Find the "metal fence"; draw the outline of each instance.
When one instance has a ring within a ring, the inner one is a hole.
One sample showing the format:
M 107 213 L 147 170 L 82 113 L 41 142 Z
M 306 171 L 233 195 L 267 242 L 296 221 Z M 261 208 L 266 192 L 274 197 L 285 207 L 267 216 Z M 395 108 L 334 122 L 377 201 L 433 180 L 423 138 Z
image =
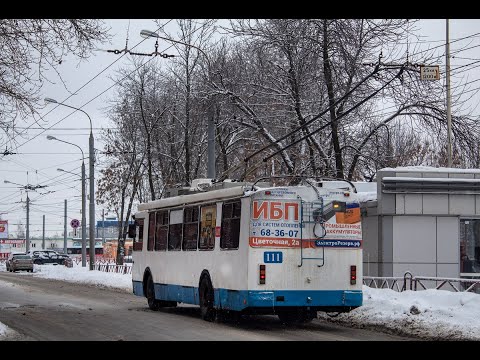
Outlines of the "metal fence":
M 132 266 L 125 265 L 121 265 L 102 263 L 96 263 L 94 266 L 94 270 L 97 270 L 107 272 L 111 272 L 125 274 L 131 274 L 132 268 Z
M 123 265 L 117 265 L 114 258 L 103 258 L 96 260 L 94 266 L 94 270 L 124 274 L 131 274 L 132 268 L 131 263 L 127 263 Z M 73 260 L 78 266 L 81 262 L 81 258 L 78 257 Z M 89 262 L 87 258 L 86 265 L 89 268 Z
M 452 290 L 456 292 L 480 292 L 480 279 L 456 278 L 427 277 L 425 276 L 413 276 L 410 272 L 406 271 L 403 277 L 381 277 L 363 276 L 363 284 L 373 288 L 388 288 L 399 292 L 407 290 L 412 290 L 414 291 L 432 289 Z

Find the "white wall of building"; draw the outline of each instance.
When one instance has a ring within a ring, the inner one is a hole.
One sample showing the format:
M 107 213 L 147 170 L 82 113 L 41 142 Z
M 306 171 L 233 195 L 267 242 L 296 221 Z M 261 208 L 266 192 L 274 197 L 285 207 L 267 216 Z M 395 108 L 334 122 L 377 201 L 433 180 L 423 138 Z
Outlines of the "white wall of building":
M 364 268 L 367 276 L 403 276 L 406 270 L 416 275 L 460 278 L 460 219 L 480 218 L 480 169 L 440 169 L 424 167 L 410 167 L 408 168 L 382 169 L 377 174 L 377 201 L 364 203 L 362 207 L 362 225 L 364 237 Z M 397 190 L 384 184 L 394 181 L 398 185 Z M 461 190 L 455 189 L 456 183 L 465 187 Z M 398 181 L 391 178 L 403 178 Z

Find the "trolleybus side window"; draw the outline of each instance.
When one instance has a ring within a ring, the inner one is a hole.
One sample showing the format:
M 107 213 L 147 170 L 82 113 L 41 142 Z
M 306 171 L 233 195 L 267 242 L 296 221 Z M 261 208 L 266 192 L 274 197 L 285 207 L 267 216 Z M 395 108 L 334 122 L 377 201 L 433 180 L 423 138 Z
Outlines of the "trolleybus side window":
M 236 202 L 223 203 L 222 208 L 222 218 L 221 229 L 220 248 L 223 249 L 238 249 L 239 245 L 240 225 L 241 205 L 241 201 L 234 201 Z
M 136 219 L 135 222 L 138 228 L 138 237 L 134 238 L 133 245 L 133 251 L 142 251 L 143 247 L 143 235 L 144 223 L 144 219 Z
M 188 207 L 184 209 L 184 220 L 183 237 L 182 250 L 196 250 L 197 248 L 198 237 L 199 223 L 199 210 L 198 206 L 194 207 Z
M 177 210 L 170 210 L 170 217 L 168 233 L 168 250 L 181 250 L 182 233 L 183 227 L 183 209 Z
M 147 249 L 148 251 L 152 251 L 154 247 L 155 224 L 155 212 L 151 212 L 150 214 L 149 212 L 149 217 L 148 236 Z
M 155 244 L 155 251 L 162 250 L 166 250 L 167 246 L 168 226 L 169 222 L 168 221 L 168 210 L 162 211 L 156 211 L 156 221 Z
M 200 213 L 200 232 L 199 243 L 198 248 L 204 250 L 210 250 L 214 249 L 215 237 L 216 215 L 216 205 L 210 205 L 206 206 L 202 206 Z

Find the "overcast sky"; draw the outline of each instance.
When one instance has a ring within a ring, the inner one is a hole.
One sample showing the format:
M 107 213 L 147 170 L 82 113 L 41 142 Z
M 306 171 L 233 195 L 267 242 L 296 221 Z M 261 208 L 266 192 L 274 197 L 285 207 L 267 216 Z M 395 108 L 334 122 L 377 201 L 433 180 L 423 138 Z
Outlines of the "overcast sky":
M 72 218 L 81 219 L 81 195 L 80 180 L 81 154 L 79 148 L 53 140 L 46 140 L 48 134 L 63 140 L 74 143 L 82 148 L 85 155 L 86 175 L 88 178 L 88 152 L 89 120 L 83 113 L 77 112 L 68 116 L 74 110 L 64 107 L 51 104 L 41 111 L 44 121 L 41 125 L 49 130 L 44 131 L 30 119 L 19 127 L 30 127 L 23 138 L 16 138 L 19 146 L 16 154 L 2 157 L 0 172 L 0 211 L 2 219 L 9 221 L 9 232 L 16 232 L 18 223 L 26 223 L 25 192 L 14 185 L 4 183 L 5 180 L 24 185 L 49 185 L 43 189 L 28 193 L 31 201 L 30 214 L 30 236 L 42 236 L 42 215 L 46 215 L 46 235 L 63 234 L 64 210 L 64 199 L 67 199 L 67 220 L 69 224 Z M 99 171 L 105 157 L 100 136 L 101 129 L 110 125 L 104 114 L 108 101 L 114 94 L 111 77 L 117 69 L 131 64 L 129 55 L 123 57 L 104 51 L 96 51 L 89 60 L 79 63 L 75 58 L 68 58 L 62 63 L 60 70 L 65 86 L 53 72 L 50 84 L 45 84 L 42 95 L 76 107 L 81 107 L 92 117 L 97 158 L 95 179 L 98 179 Z M 145 39 L 139 36 L 141 29 L 156 30 L 157 26 L 153 20 L 143 19 L 110 19 L 105 22 L 110 28 L 113 36 L 112 43 L 100 46 L 104 49 L 124 49 L 128 27 L 129 49 L 141 42 L 134 50 L 141 52 L 154 52 L 154 39 Z M 446 36 L 444 19 L 430 19 L 420 21 L 421 43 L 410 43 L 408 48 L 412 51 L 442 45 Z M 475 36 L 451 44 L 451 53 L 464 46 L 474 47 L 470 50 L 461 52 L 450 61 L 453 68 L 480 60 L 480 36 Z M 450 41 L 471 35 L 480 33 L 480 19 L 450 20 Z M 452 76 L 452 90 L 461 77 L 469 82 L 479 78 L 479 69 L 473 64 L 459 70 L 457 76 Z M 163 24 L 168 22 L 166 29 L 176 36 L 175 20 L 161 20 Z M 160 41 L 159 51 L 175 52 L 167 43 Z M 96 219 L 101 220 L 103 207 L 96 204 Z M 79 176 L 57 171 L 57 167 L 76 174 Z M 170 60 L 158 57 L 152 61 L 167 62 Z M 444 67 L 446 57 L 442 56 L 439 66 Z M 480 83 L 474 83 L 469 87 L 473 89 L 480 87 Z M 4 151 L 6 146 L 10 149 L 10 143 L 4 144 L 0 151 Z M 439 54 L 444 53 L 444 47 L 439 46 Z M 473 98 L 472 107 L 476 106 L 478 101 Z M 88 200 L 86 217 L 88 223 Z M 110 65 L 104 73 L 98 74 Z M 46 191 L 55 191 L 46 195 Z M 474 113 L 479 114 L 479 108 Z

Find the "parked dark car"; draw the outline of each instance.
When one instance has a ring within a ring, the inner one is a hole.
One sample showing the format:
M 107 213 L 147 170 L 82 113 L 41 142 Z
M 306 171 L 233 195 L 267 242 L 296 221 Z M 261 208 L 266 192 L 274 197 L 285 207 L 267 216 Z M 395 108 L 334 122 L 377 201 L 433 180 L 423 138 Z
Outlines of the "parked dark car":
M 8 256 L 8 258 L 6 264 L 7 271 L 14 272 L 20 270 L 24 270 L 28 272 L 33 272 L 33 261 L 31 257 L 27 254 L 25 253 L 13 253 Z
M 26 254 L 30 255 L 33 260 L 33 263 L 39 265 L 47 264 L 51 264 L 64 265 L 65 259 L 65 257 L 57 252 L 53 250 L 31 250 Z

